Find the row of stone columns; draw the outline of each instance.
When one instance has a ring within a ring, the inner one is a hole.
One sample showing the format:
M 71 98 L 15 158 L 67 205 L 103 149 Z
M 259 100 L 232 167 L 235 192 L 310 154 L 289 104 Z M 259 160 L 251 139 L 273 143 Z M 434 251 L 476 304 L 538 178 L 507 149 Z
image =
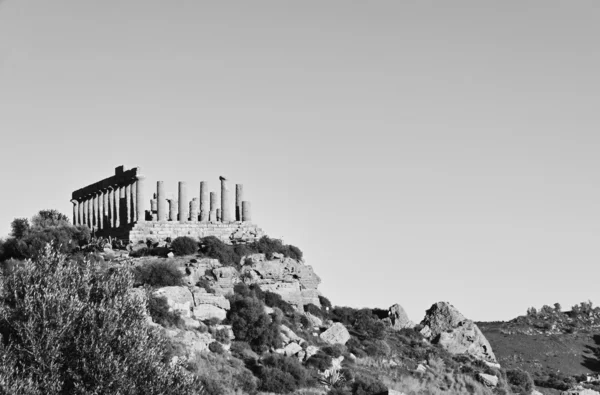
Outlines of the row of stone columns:
M 157 182 L 157 192 L 151 202 L 151 212 L 153 220 L 162 221 L 166 220 L 184 222 L 220 222 L 251 221 L 250 202 L 243 200 L 243 188 L 242 184 L 236 184 L 235 195 L 235 206 L 233 206 L 232 197 L 228 181 L 225 177 L 220 177 L 221 185 L 221 204 L 218 208 L 217 196 L 216 192 L 210 192 L 206 181 L 200 182 L 199 196 L 188 201 L 187 183 L 183 181 L 178 182 L 178 199 L 167 199 L 163 180 Z
M 82 198 L 70 200 L 73 204 L 73 225 L 84 225 L 92 229 L 98 230 L 116 228 L 136 222 L 143 222 L 145 219 L 145 199 L 143 191 L 144 185 L 144 176 L 138 175 L 136 179 L 125 185 L 115 185 L 92 193 Z

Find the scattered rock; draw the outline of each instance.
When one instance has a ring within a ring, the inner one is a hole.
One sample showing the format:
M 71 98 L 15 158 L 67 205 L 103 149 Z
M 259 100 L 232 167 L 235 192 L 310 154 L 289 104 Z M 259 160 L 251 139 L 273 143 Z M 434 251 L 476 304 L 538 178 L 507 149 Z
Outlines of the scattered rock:
M 166 298 L 168 306 L 172 310 L 179 311 L 183 317 L 191 317 L 191 310 L 194 305 L 194 301 L 191 293 L 188 288 L 177 286 L 169 286 L 167 287 L 161 287 L 154 291 L 154 296 Z
M 561 395 L 600 395 L 600 393 L 596 391 L 589 389 L 585 389 L 582 387 L 577 387 L 577 388 L 566 391 L 561 392 Z
M 295 355 L 300 352 L 304 350 L 302 348 L 298 343 L 292 342 L 283 348 L 283 354 L 286 356 L 291 356 Z
M 416 324 L 409 319 L 406 313 L 402 307 L 398 304 L 393 304 L 389 309 L 389 318 L 391 322 L 392 328 L 398 330 L 406 328 L 413 328 Z
M 415 371 L 418 373 L 419 373 L 423 374 L 427 372 L 427 368 L 423 364 L 419 364 L 416 369 Z
M 479 359 L 497 363 L 497 361 L 490 344 L 474 322 L 465 318 L 460 312 L 450 304 L 446 302 L 438 302 L 431 307 L 426 313 L 425 317 L 421 323 L 424 327 L 421 333 L 427 338 L 435 344 L 439 344 L 452 354 L 458 354 L 467 353 Z
M 173 258 L 175 256 L 173 252 L 169 252 L 168 254 L 167 252 L 167 258 Z
M 478 373 L 478 376 L 481 382 L 488 387 L 492 387 L 493 388 L 497 386 L 498 382 L 498 377 L 491 375 L 482 373 Z
M 203 304 L 193 308 L 192 314 L 195 319 L 202 321 L 211 319 L 215 318 L 221 320 L 225 320 L 227 313 L 225 310 L 213 305 L 207 304 Z
M 312 346 L 308 346 L 305 351 L 306 353 L 306 359 L 307 359 L 314 355 L 318 353 L 319 349 L 318 347 L 314 346 L 310 345 Z
M 322 319 L 309 313 L 305 313 L 305 315 L 309 321 L 312 327 L 319 327 L 323 326 L 323 322 Z
M 338 344 L 336 343 L 344 344 L 350 339 L 350 335 L 348 331 L 343 324 L 339 323 L 334 323 L 330 328 L 325 331 L 320 335 L 321 339 L 330 344 Z
M 298 343 L 302 343 L 305 341 L 297 335 L 290 328 L 285 325 L 281 324 L 283 325 L 280 325 L 280 330 L 281 334 L 286 336 L 289 340 Z

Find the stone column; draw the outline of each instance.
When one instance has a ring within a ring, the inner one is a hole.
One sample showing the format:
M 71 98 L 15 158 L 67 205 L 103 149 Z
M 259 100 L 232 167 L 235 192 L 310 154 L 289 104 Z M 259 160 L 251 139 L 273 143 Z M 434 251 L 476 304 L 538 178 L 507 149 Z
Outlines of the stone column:
M 83 201 L 79 201 L 78 206 L 78 225 L 84 225 L 84 203 Z
M 222 222 L 230 222 L 234 221 L 234 217 L 231 210 L 231 199 L 228 181 L 224 176 L 220 176 L 221 184 L 221 218 Z
M 82 225 L 87 225 L 87 199 L 84 198 L 81 203 L 82 210 L 81 221 Z
M 222 212 L 220 208 L 219 207 L 216 211 L 216 220 L 217 222 L 221 222 L 222 220 Z
M 92 197 L 92 208 L 93 214 L 92 212 L 93 222 L 94 228 L 97 229 L 99 228 L 98 224 L 99 222 L 98 213 L 99 211 L 98 198 L 97 194 Z
M 179 181 L 178 186 L 179 216 L 179 222 L 187 222 L 189 214 L 189 203 L 187 199 L 187 183 L 183 181 Z
M 132 222 L 137 222 L 137 181 L 133 181 L 131 185 L 131 202 L 132 212 L 131 214 Z
M 109 227 L 110 229 L 109 214 L 109 190 L 104 190 L 103 193 L 103 219 L 102 217 L 103 223 L 103 227 L 108 229 Z
M 107 200 L 108 206 L 106 210 L 107 212 L 107 227 L 111 229 L 115 227 L 114 224 L 114 188 L 110 185 L 107 189 Z
M 247 222 L 248 222 L 252 221 L 251 214 L 251 205 L 249 201 L 242 201 L 242 221 Z
M 210 209 L 209 202 L 209 193 L 208 186 L 206 181 L 202 181 L 200 184 L 200 222 L 208 222 Z
M 77 226 L 78 224 L 78 209 L 79 211 L 78 205 L 79 205 L 77 200 L 73 199 L 72 198 L 71 202 L 73 205 L 73 218 L 72 222 L 74 226 Z
M 114 192 L 113 190 L 114 206 L 114 224 L 115 228 L 119 228 L 120 226 L 120 204 L 121 188 L 120 186 L 116 186 Z
M 145 176 L 141 175 L 137 175 L 136 190 L 136 219 L 139 224 L 145 222 L 145 201 L 143 189 Z
M 88 227 L 91 229 L 93 229 L 94 224 L 93 219 L 92 208 L 93 210 L 93 200 L 90 196 L 87 201 L 87 209 Z
M 99 191 L 96 196 L 97 206 L 97 228 L 99 229 L 103 229 L 103 200 L 102 193 L 103 192 Z
M 169 220 L 172 221 L 177 221 L 177 215 L 178 201 L 174 199 L 170 199 L 168 200 L 169 206 Z
M 199 210 L 199 201 L 197 197 L 194 197 L 190 203 L 190 221 L 193 222 L 198 222 Z
M 236 191 L 235 212 L 235 220 L 238 221 L 242 221 L 242 212 L 243 190 L 243 185 L 241 184 L 236 184 Z
M 214 222 L 218 219 L 216 217 L 217 207 L 217 196 L 215 192 L 210 192 L 210 201 L 209 220 L 210 222 Z
M 124 209 L 125 214 L 126 220 L 125 219 L 126 224 L 133 222 L 131 218 L 131 212 L 132 214 L 131 205 L 131 184 L 127 184 L 125 187 L 125 211 Z
M 157 181 L 157 212 L 158 216 L 157 217 L 158 221 L 165 221 L 167 218 L 167 203 L 164 182 L 162 181 Z

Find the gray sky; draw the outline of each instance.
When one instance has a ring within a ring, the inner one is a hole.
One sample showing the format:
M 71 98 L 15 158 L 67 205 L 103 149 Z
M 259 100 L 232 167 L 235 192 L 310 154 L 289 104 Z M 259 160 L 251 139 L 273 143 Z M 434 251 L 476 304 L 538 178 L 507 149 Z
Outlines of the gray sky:
M 0 164 L 3 196 L 0 208 L 0 235 L 8 234 L 12 218 L 29 217 L 42 208 L 56 208 L 71 215 L 70 192 L 112 174 L 117 165 L 140 166 L 148 178 L 148 195 L 157 180 L 164 180 L 173 194 L 180 179 L 193 185 L 204 179 L 217 191 L 219 174 L 245 185 L 246 197 L 253 202 L 254 220 L 270 235 L 299 246 L 323 281 L 320 289 L 334 304 L 385 308 L 399 302 L 417 322 L 432 303 L 446 299 L 473 320 L 501 320 L 524 313 L 527 307 L 560 302 L 565 307 L 597 297 L 600 222 L 599 143 L 600 3 L 579 1 L 400 1 L 386 2 L 298 1 L 206 2 L 202 1 L 80 0 L 6 0 L 0 3 Z

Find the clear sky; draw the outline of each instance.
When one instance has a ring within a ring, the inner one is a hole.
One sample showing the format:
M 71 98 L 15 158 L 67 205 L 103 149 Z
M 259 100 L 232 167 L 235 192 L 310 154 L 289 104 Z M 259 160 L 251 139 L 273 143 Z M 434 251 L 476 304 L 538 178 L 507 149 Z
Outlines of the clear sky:
M 503 320 L 525 313 L 527 307 L 560 302 L 565 308 L 588 299 L 599 303 L 600 169 L 600 4 L 595 1 L 376 1 L 285 1 L 25 0 L 0 0 L 0 235 L 7 235 L 12 218 L 29 217 L 45 207 L 71 214 L 70 192 L 113 174 L 115 166 L 140 167 L 147 176 L 147 195 L 158 180 L 164 180 L 173 194 L 180 179 L 194 185 L 205 179 L 217 191 L 219 174 L 245 185 L 246 198 L 252 201 L 254 220 L 270 235 L 300 247 L 323 281 L 320 290 L 337 305 L 384 308 L 399 302 L 417 322 L 431 304 L 445 299 L 474 320 Z

